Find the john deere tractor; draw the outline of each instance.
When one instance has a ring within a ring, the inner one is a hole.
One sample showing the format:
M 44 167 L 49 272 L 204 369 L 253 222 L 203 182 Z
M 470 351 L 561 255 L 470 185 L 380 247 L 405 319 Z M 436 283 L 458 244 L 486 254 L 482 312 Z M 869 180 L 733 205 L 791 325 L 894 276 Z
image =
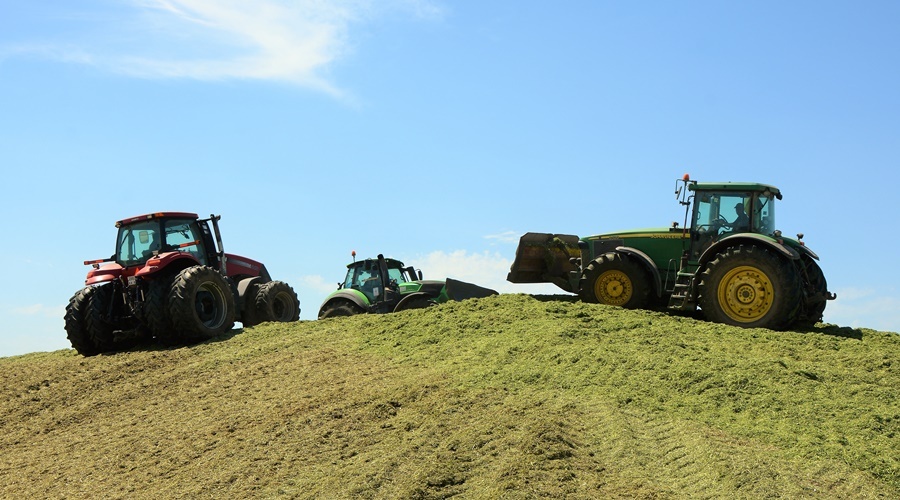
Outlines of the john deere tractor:
M 636 229 L 583 237 L 562 234 L 528 233 L 522 236 L 507 280 L 514 283 L 553 283 L 566 291 L 578 294 L 584 301 L 633 308 L 666 308 L 672 311 L 694 311 L 699 308 L 707 319 L 736 326 L 784 329 L 793 326 L 810 326 L 821 320 L 827 301 L 837 297 L 828 291 L 825 277 L 817 262 L 820 258 L 802 242 L 803 234 L 794 239 L 785 237 L 775 224 L 775 204 L 783 196 L 777 187 L 755 183 L 698 183 L 685 175 L 676 185 L 676 198 L 685 208 L 685 224 L 674 223 L 668 228 Z
M 428 307 L 451 300 L 460 300 L 497 295 L 496 291 L 449 278 L 445 281 L 431 280 L 422 280 L 422 272 L 406 266 L 401 261 L 378 255 L 377 259 L 355 260 L 355 252 L 353 252 L 354 262 L 347 265 L 347 272 L 344 282 L 338 284 L 338 290 L 329 295 L 320 307 L 318 319 L 368 313 L 387 313 Z
M 265 321 L 297 321 L 300 310 L 296 292 L 284 282 L 272 280 L 265 266 L 260 262 L 223 251 L 218 224 L 220 216 L 211 215 L 209 219 L 199 219 L 195 213 L 161 212 L 116 221 L 118 232 L 115 254 L 109 258 L 84 262 L 94 268 L 87 273 L 84 287 L 70 299 L 65 316 L 65 328 L 72 346 L 83 355 L 88 356 L 130 347 L 134 342 L 152 337 L 168 345 L 206 340 L 226 332 L 239 320 L 246 327 Z

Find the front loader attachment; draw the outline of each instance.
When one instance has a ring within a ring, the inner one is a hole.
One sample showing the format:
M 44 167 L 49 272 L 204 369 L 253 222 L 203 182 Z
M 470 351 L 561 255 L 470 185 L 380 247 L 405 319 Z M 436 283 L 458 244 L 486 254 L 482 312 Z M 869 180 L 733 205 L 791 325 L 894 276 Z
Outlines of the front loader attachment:
M 449 300 L 459 301 L 472 298 L 482 298 L 498 294 L 497 291 L 469 283 L 447 278 L 446 281 L 446 293 Z
M 515 258 L 507 278 L 509 282 L 522 284 L 527 283 L 552 283 L 568 292 L 577 293 L 580 276 L 580 265 L 572 260 L 581 259 L 581 253 L 578 236 L 561 234 L 535 233 L 527 233 L 520 238 Z

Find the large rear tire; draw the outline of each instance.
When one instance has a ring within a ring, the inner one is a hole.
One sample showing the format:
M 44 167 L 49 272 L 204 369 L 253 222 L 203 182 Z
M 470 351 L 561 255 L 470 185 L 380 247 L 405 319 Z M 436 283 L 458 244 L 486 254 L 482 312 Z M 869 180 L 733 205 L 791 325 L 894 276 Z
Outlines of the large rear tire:
M 803 256 L 801 263 L 805 268 L 806 275 L 809 281 L 806 285 L 808 296 L 819 296 L 822 300 L 818 302 L 814 302 L 802 311 L 796 325 L 803 327 L 811 328 L 817 323 L 823 320 L 823 314 L 827 304 L 827 300 L 824 300 L 827 292 L 827 282 L 822 270 L 815 261 L 810 256 Z
M 632 309 L 648 308 L 651 287 L 647 271 L 638 263 L 631 258 L 620 253 L 611 252 L 600 256 L 589 264 L 585 270 L 580 285 L 580 297 L 584 302 L 607 304 Z
M 90 299 L 94 292 L 94 287 L 85 287 L 74 294 L 67 305 L 64 317 L 67 337 L 74 349 L 80 354 L 84 356 L 94 356 L 101 352 L 88 335 L 85 326 L 85 315 Z
M 256 294 L 255 308 L 258 322 L 268 321 L 285 322 L 297 321 L 299 318 L 300 310 L 299 301 L 296 293 L 287 283 L 280 281 L 271 281 L 260 286 Z
M 799 276 L 789 261 L 759 246 L 737 245 L 726 249 L 718 254 L 701 274 L 699 289 L 699 305 L 707 319 L 721 323 L 749 328 L 785 329 L 793 324 L 799 312 L 801 295 Z
M 167 297 L 169 315 L 173 329 L 178 341 L 189 342 L 207 340 L 223 334 L 234 326 L 235 306 L 234 296 L 225 278 L 216 270 L 207 266 L 192 266 L 182 271 L 174 278 Z M 166 336 L 169 343 L 176 341 L 172 336 Z

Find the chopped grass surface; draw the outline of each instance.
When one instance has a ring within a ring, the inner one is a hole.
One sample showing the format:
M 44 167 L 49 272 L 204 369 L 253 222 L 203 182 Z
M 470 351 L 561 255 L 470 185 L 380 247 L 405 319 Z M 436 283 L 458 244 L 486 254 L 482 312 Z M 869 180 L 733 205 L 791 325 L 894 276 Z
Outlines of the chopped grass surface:
M 581 303 L 564 296 L 501 295 L 390 315 L 370 315 L 291 324 L 266 324 L 202 345 L 166 350 L 150 346 L 124 353 L 84 358 L 69 350 L 1 359 L 0 497 L 191 497 L 408 498 L 684 497 L 893 498 L 900 496 L 900 365 L 900 335 L 826 325 L 802 333 L 741 329 L 681 317 Z

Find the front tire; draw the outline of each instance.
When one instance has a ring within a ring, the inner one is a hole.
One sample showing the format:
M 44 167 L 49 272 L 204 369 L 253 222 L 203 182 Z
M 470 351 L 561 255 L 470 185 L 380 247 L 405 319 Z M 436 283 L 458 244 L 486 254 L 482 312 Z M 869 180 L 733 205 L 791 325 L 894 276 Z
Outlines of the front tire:
M 798 276 L 790 262 L 761 247 L 741 245 L 725 249 L 715 257 L 701 274 L 699 305 L 707 319 L 721 323 L 749 328 L 785 329 L 795 322 L 799 310 L 801 296 Z
M 342 317 L 351 316 L 364 313 L 364 311 L 357 306 L 345 300 L 340 300 L 335 302 L 330 303 L 323 307 L 319 314 L 318 319 L 323 319 L 337 317 Z
M 66 312 L 64 316 L 67 337 L 74 349 L 80 354 L 87 357 L 96 355 L 101 352 L 88 335 L 85 326 L 85 315 L 90 299 L 94 292 L 94 287 L 85 287 L 74 294 L 66 308 Z
M 425 296 L 415 296 L 417 297 L 412 297 L 408 300 L 402 300 L 396 307 L 393 312 L 407 311 L 408 310 L 429 308 L 437 305 L 435 301 Z
M 580 297 L 584 302 L 607 304 L 632 309 L 640 309 L 647 308 L 649 304 L 650 284 L 647 271 L 638 263 L 631 258 L 620 253 L 612 252 L 600 256 L 589 264 L 585 270 L 580 285 Z
M 211 339 L 224 333 L 234 327 L 235 305 L 234 296 L 225 278 L 216 270 L 207 266 L 192 266 L 182 271 L 174 278 L 167 297 L 169 315 L 174 332 L 183 341 L 199 341 Z
M 258 321 L 292 322 L 299 319 L 300 310 L 299 301 L 295 292 L 287 283 L 280 281 L 271 281 L 260 286 L 256 295 L 255 307 Z
M 110 352 L 116 350 L 115 329 L 113 325 L 109 323 L 109 313 L 112 309 L 112 303 L 115 298 L 115 291 L 113 283 L 109 282 L 102 285 L 96 286 L 88 302 L 85 312 L 85 332 L 99 352 Z

